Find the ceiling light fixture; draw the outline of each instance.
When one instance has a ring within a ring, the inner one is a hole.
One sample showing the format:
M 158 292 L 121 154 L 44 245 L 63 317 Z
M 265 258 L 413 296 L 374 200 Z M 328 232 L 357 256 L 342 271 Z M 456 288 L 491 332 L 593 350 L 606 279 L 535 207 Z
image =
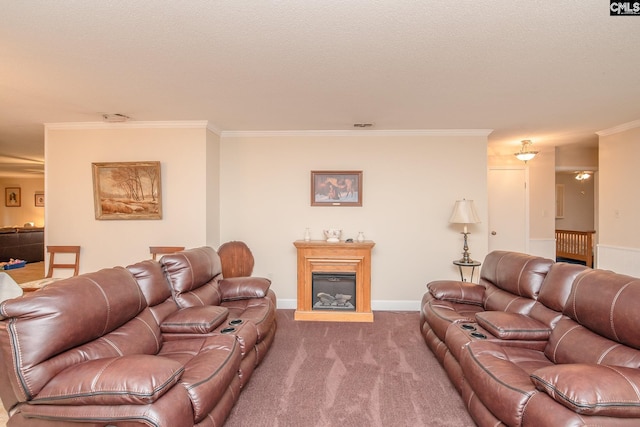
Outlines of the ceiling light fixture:
M 526 162 L 533 159 L 539 152 L 531 150 L 531 146 L 532 144 L 531 140 L 523 140 L 521 148 L 519 152 L 514 154 L 518 160 Z
M 579 171 L 581 172 L 576 172 L 576 176 L 575 179 L 581 181 L 588 179 L 591 175 L 591 172 L 589 171 Z
M 102 114 L 103 120 L 104 122 L 113 123 L 118 123 L 127 122 L 130 118 L 130 117 L 123 114 L 117 113 L 113 113 L 115 114 Z

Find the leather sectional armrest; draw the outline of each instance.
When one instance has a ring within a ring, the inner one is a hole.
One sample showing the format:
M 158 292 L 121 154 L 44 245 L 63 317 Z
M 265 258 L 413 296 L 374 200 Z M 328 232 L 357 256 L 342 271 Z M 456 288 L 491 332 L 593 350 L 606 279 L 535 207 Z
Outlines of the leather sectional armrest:
M 482 305 L 485 289 L 484 287 L 473 283 L 447 280 L 441 281 L 434 281 L 427 284 L 427 288 L 433 297 L 440 300 L 477 305 Z
M 205 334 L 211 332 L 225 321 L 228 316 L 229 311 L 226 307 L 216 306 L 196 306 L 181 309 L 171 314 L 161 323 L 160 328 L 163 333 L 200 333 Z
M 227 301 L 256 298 L 264 298 L 268 292 L 271 282 L 269 279 L 258 277 L 236 277 L 223 279 L 219 283 L 223 301 Z
M 30 403 L 37 404 L 78 405 L 143 405 L 153 403 L 178 382 L 185 370 L 181 363 L 167 358 L 148 355 L 129 355 L 120 357 L 97 359 L 70 366 L 53 378 Z
M 541 322 L 528 316 L 519 313 L 515 313 L 498 311 L 486 311 L 484 312 L 476 313 L 475 317 L 478 324 L 493 335 L 504 340 L 527 340 L 542 341 L 548 339 L 552 330 Z
M 637 391 L 640 387 L 640 369 L 626 367 L 591 364 L 563 364 L 542 368 L 533 372 L 530 377 L 537 389 L 546 393 L 556 401 L 579 414 L 626 418 L 640 417 L 640 398 Z

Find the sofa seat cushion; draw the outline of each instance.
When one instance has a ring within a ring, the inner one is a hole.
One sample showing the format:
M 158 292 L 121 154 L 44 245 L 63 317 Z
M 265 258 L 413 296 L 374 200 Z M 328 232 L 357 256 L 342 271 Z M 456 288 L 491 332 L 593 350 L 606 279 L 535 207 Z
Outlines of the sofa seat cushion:
M 546 340 L 549 336 L 551 332 L 550 328 L 537 320 L 523 314 L 497 311 L 484 311 L 476 314 L 476 319 L 479 325 L 483 327 L 494 336 L 504 340 Z
M 223 302 L 221 305 L 229 310 L 229 319 L 239 319 L 250 322 L 255 326 L 259 343 L 262 341 L 274 324 L 276 312 L 275 306 L 270 298 L 255 298 L 253 299 L 248 299 L 228 301 Z
M 148 355 L 131 355 L 120 357 L 92 360 L 69 367 L 53 378 L 31 402 L 39 404 L 76 405 L 132 405 L 153 403 L 175 385 L 183 373 L 184 368 L 179 362 L 165 358 Z
M 640 417 L 640 370 L 633 368 L 588 364 L 567 364 L 551 366 L 537 370 L 532 373 L 531 378 L 538 389 L 545 392 L 556 401 L 579 414 L 608 416 L 615 417 Z
M 160 328 L 163 333 L 187 333 L 204 334 L 209 333 L 222 324 L 227 318 L 229 312 L 226 308 L 218 306 L 196 306 L 177 310 L 171 314 L 161 323 Z
M 541 368 L 552 365 L 542 352 L 518 347 L 504 346 L 498 343 L 483 341 L 473 341 L 467 345 L 462 353 L 460 363 L 463 373 L 468 385 L 486 408 L 506 425 L 522 425 L 524 412 L 529 399 L 534 395 L 541 392 L 537 390 L 530 378 L 531 373 Z
M 215 335 L 201 338 L 169 341 L 164 343 L 159 355 L 181 363 L 186 368 L 178 384 L 185 388 L 192 404 L 194 415 L 194 421 L 198 423 L 211 412 L 237 377 L 241 362 L 241 355 L 239 346 L 234 336 L 230 335 Z
M 264 298 L 267 294 L 271 283 L 270 279 L 258 277 L 234 277 L 220 280 L 219 285 L 223 302 L 224 301 L 228 301 L 241 299 L 260 298 Z

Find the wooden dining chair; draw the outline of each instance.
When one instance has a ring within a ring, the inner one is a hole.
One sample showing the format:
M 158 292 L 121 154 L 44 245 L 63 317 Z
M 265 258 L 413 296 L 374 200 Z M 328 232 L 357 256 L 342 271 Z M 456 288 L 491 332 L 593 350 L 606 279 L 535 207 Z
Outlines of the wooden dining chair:
M 254 264 L 254 258 L 249 248 L 244 242 L 238 241 L 231 241 L 225 243 L 218 248 L 218 255 L 220 256 L 222 268 L 222 274 L 224 278 L 239 277 L 248 277 L 252 275 Z
M 52 278 L 53 276 L 54 269 L 73 269 L 73 277 L 79 274 L 80 251 L 80 246 L 47 246 L 47 251 L 49 254 L 49 265 L 47 274 L 44 278 Z M 75 257 L 73 262 L 56 262 L 56 254 L 71 254 Z
M 150 246 L 149 249 L 153 260 L 156 260 L 158 255 L 172 254 L 173 253 L 179 252 L 185 249 L 185 247 L 183 246 Z

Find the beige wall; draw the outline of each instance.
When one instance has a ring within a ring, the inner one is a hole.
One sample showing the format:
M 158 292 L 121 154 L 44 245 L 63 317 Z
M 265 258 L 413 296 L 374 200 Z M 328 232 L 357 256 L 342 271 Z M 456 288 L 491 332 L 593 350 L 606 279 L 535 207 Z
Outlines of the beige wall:
M 618 129 L 600 132 L 599 149 L 599 186 L 598 193 L 599 201 L 598 224 L 599 240 L 597 256 L 598 267 L 612 270 L 640 277 L 640 229 L 637 224 L 640 217 L 640 202 L 637 177 L 638 161 L 640 157 L 640 120 Z
M 41 227 L 44 226 L 44 207 L 35 207 L 35 192 L 44 192 L 44 178 L 0 178 L 0 188 L 2 200 L 0 203 L 0 227 L 5 226 L 22 226 L 28 222 L 33 222 L 35 226 Z M 21 207 L 5 207 L 5 189 L 8 187 L 19 187 L 21 190 Z
M 296 256 L 293 241 L 302 238 L 305 227 L 311 227 L 313 238 L 320 239 L 322 228 L 333 227 L 343 228 L 346 237 L 355 237 L 359 230 L 376 243 L 373 253 L 372 280 L 372 303 L 374 308 L 416 309 L 429 280 L 459 277 L 451 262 L 460 256 L 462 241 L 459 227 L 447 223 L 455 201 L 462 198 L 475 199 L 483 223 L 471 226 L 470 244 L 475 258 L 483 259 L 487 250 L 486 132 L 461 132 L 459 137 L 447 132 L 401 133 L 283 133 L 259 134 L 223 133 L 221 137 L 202 126 L 179 122 L 173 125 L 134 122 L 123 125 L 91 124 L 47 125 L 45 146 L 47 199 L 47 244 L 82 244 L 81 272 L 117 265 L 124 265 L 148 258 L 148 245 L 216 246 L 227 240 L 245 240 L 256 258 L 255 274 L 271 277 L 281 306 L 294 307 L 296 294 Z M 91 162 L 160 160 L 162 167 L 163 219 L 159 221 L 99 221 L 94 218 Z M 363 170 L 364 207 L 310 207 L 310 170 Z
M 128 124 L 124 126 L 104 124 L 73 124 L 47 125 L 45 135 L 45 169 L 47 200 L 45 242 L 50 245 L 81 245 L 81 273 L 118 265 L 125 265 L 149 258 L 148 247 L 152 245 L 176 245 L 193 247 L 207 244 L 207 235 L 216 236 L 217 230 L 209 234 L 208 227 L 217 226 L 215 215 L 208 219 L 207 198 L 216 191 L 208 190 L 209 180 L 216 186 L 215 178 L 207 174 L 208 162 L 216 157 L 207 154 L 207 143 L 216 138 L 207 138 L 206 122 L 183 122 L 170 124 Z M 163 220 L 95 220 L 91 162 L 120 162 L 124 161 L 161 161 Z
M 564 217 L 555 220 L 556 228 L 564 230 L 590 231 L 595 230 L 594 202 L 595 176 L 591 176 L 589 179 L 581 181 L 575 180 L 575 173 L 563 173 L 561 172 L 556 174 L 556 183 L 564 185 Z
M 487 136 L 458 136 L 382 134 L 353 132 L 354 136 L 305 133 L 293 134 L 223 134 L 221 156 L 221 240 L 243 240 L 250 246 L 256 259 L 255 274 L 271 277 L 281 305 L 295 307 L 296 289 L 296 254 L 293 241 L 303 238 L 304 228 L 311 228 L 312 239 L 321 239 L 324 228 L 342 228 L 346 237 L 356 237 L 358 231 L 363 231 L 366 238 L 376 242 L 372 255 L 372 306 L 417 309 L 427 281 L 459 277 L 451 261 L 458 258 L 462 250 L 461 226 L 450 225 L 448 221 L 456 199 L 475 199 L 482 223 L 470 227 L 470 247 L 475 258 L 483 260 L 487 249 Z M 363 207 L 310 207 L 310 174 L 311 170 L 363 170 Z

